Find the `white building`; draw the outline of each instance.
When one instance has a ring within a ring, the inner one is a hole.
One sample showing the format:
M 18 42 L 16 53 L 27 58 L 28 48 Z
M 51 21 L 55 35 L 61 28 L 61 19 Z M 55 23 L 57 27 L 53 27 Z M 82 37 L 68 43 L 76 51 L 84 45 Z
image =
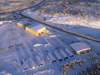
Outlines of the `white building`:
M 51 53 L 48 53 L 48 56 L 50 60 L 52 63 L 56 62 L 55 58 L 53 57 Z
M 91 49 L 91 47 L 87 45 L 87 44 L 83 42 L 84 43 L 80 42 L 76 42 L 78 43 L 74 43 L 69 46 L 78 54 L 81 54 L 79 53 L 87 51 Z

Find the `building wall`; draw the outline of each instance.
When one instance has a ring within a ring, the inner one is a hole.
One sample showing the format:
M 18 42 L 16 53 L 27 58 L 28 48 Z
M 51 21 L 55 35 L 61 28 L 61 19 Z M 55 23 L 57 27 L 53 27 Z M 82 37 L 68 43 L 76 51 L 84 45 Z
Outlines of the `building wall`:
M 78 53 L 89 50 L 92 48 L 88 48 L 75 52 Z
M 31 33 L 36 36 L 39 36 L 39 34 L 35 31 L 27 27 L 26 26 L 26 31 L 30 32 Z
M 45 26 L 44 28 L 42 28 L 36 31 L 39 33 L 44 32 L 46 28 Z
M 16 24 L 20 26 L 23 27 L 23 25 L 19 23 Z
M 18 23 L 16 24 L 20 26 L 21 26 L 21 27 L 29 25 L 29 23 L 22 24 Z

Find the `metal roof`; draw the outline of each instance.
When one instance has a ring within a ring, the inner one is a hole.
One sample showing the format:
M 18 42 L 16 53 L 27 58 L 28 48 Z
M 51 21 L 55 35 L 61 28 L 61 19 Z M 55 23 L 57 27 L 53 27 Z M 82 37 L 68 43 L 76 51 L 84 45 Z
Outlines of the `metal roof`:
M 39 30 L 40 29 L 46 27 L 41 24 L 38 25 L 34 25 L 26 26 L 29 28 L 35 31 Z
M 23 25 L 23 24 L 30 23 L 26 20 L 23 20 L 16 22 L 19 23 Z
M 79 51 L 84 49 L 91 48 L 91 47 L 87 45 L 87 44 L 83 42 L 84 43 L 81 42 L 77 42 L 79 43 L 74 43 L 69 46 L 72 47 L 75 51 Z

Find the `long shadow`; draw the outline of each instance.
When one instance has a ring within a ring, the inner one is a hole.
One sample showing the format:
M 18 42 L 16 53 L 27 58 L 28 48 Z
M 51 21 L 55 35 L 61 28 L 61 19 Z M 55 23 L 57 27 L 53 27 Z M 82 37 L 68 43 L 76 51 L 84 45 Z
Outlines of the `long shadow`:
M 31 50 L 34 49 L 36 50 L 36 48 L 33 48 L 33 45 L 31 43 L 27 42 L 26 43 L 29 49 L 29 53 L 30 52 L 32 57 L 35 58 L 33 57 L 37 55 L 36 51 L 33 51 Z
M 19 60 L 24 59 L 24 58 L 20 50 L 22 50 L 17 46 L 15 44 L 15 48 L 17 56 Z

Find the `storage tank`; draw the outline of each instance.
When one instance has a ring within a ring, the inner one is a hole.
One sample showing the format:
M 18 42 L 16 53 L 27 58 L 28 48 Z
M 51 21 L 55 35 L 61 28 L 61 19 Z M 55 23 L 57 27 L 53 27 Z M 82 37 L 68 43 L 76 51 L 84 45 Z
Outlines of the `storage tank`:
M 51 62 L 53 63 L 56 62 L 56 61 L 50 52 L 49 54 L 48 52 L 48 57 L 49 57 Z

